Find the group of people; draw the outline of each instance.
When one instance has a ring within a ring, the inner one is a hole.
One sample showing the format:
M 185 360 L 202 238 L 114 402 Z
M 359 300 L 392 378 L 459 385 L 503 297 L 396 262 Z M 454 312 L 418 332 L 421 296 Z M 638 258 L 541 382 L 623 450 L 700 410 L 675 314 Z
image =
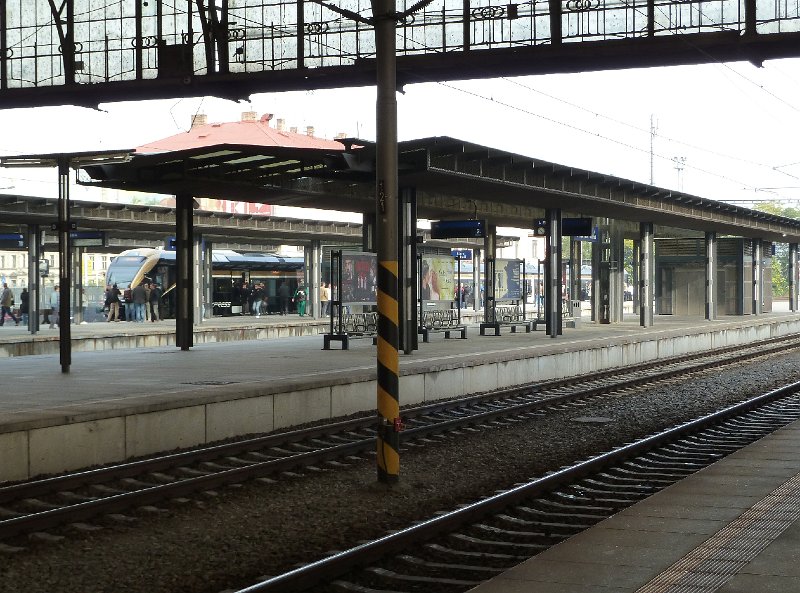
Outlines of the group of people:
M 243 314 L 258 317 L 269 313 L 270 305 L 270 297 L 264 282 L 248 283 L 236 282 L 233 288 L 233 304 L 241 305 Z M 281 315 L 289 314 L 290 303 L 294 303 L 297 312 L 301 317 L 306 315 L 308 296 L 307 290 L 302 280 L 293 292 L 290 287 L 288 281 L 283 280 L 277 290 L 277 306 Z
M 125 321 L 138 322 L 150 321 L 155 322 L 160 320 L 160 306 L 162 291 L 156 283 L 144 281 L 135 286 L 126 288 L 123 293 L 116 284 L 106 286 L 104 307 L 107 311 L 107 322 L 121 322 L 120 305 L 124 299 Z
M 20 295 L 19 312 L 19 318 L 14 314 L 14 298 L 12 290 L 9 288 L 7 283 L 3 283 L 2 291 L 0 291 L 0 326 L 4 325 L 5 319 L 7 316 L 14 321 L 16 326 L 19 326 L 20 321 L 27 326 L 29 321 L 30 301 L 28 289 L 24 287 Z M 52 292 L 48 298 L 50 327 L 52 329 L 59 323 L 60 301 L 59 285 L 55 285 Z

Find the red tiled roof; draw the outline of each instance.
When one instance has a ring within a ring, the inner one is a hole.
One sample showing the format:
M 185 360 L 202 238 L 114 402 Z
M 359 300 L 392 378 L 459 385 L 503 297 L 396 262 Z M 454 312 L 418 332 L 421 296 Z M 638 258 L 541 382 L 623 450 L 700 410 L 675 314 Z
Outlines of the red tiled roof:
M 280 131 L 270 126 L 271 115 L 265 115 L 258 119 L 224 123 L 196 124 L 188 131 L 143 145 L 136 148 L 136 153 L 159 153 L 227 144 L 293 148 L 344 150 L 345 146 L 339 142 L 288 131 Z

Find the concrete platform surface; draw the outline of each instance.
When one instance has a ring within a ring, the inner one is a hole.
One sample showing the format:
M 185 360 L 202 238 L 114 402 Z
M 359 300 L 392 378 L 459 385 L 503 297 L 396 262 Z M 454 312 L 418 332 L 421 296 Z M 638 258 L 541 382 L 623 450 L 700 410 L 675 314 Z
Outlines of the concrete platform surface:
M 472 593 L 797 593 L 800 588 L 800 422 L 796 422 L 604 521 L 473 589 Z
M 317 322 L 295 318 L 221 321 L 200 328 L 210 336 L 187 352 L 171 346 L 147 346 L 146 335 L 167 330 L 155 324 L 91 324 L 81 327 L 72 341 L 100 339 L 114 341 L 124 332 L 130 345 L 141 338 L 139 347 L 73 352 L 70 373 L 61 373 L 58 354 L 0 357 L 0 376 L 4 377 L 0 409 L 0 480 L 15 480 L 209 443 L 241 435 L 285 429 L 307 422 L 373 411 L 376 407 L 376 350 L 370 339 L 352 339 L 350 350 L 323 350 L 323 337 L 317 334 L 276 339 L 231 339 L 231 335 L 248 336 L 249 326 L 273 324 L 282 327 L 312 326 Z M 470 325 L 467 339 L 446 339 L 438 333 L 411 355 L 400 355 L 400 405 L 411 405 L 533 382 L 572 376 L 597 370 L 800 332 L 800 314 L 778 312 L 754 317 L 730 317 L 710 322 L 697 318 L 658 317 L 652 328 L 640 328 L 636 316 L 614 326 L 583 323 L 554 340 L 541 331 L 512 333 L 504 327 L 501 336 L 480 336 L 476 325 Z M 2 327 L 0 337 L 13 341 L 14 328 Z M 219 332 L 227 334 L 223 341 L 217 342 Z M 19 341 L 31 338 L 21 331 Z

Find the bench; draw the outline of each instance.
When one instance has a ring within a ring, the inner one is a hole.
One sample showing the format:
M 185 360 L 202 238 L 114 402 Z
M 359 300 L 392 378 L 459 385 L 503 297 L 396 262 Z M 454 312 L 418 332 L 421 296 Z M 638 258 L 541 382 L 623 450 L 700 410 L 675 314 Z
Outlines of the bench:
M 377 344 L 377 336 L 378 312 L 366 312 L 364 313 L 344 313 L 342 316 L 342 322 L 341 333 L 328 333 L 323 335 L 324 344 L 323 349 L 329 350 L 331 341 L 333 340 L 342 342 L 342 349 L 349 349 L 349 338 L 366 338 L 371 337 L 373 341 L 373 345 Z M 334 330 L 338 329 L 338 324 L 334 323 Z
M 512 333 L 516 333 L 517 327 L 523 327 L 526 333 L 536 330 L 537 325 L 537 320 L 526 319 L 522 307 L 518 305 L 513 305 L 507 306 L 495 306 L 495 317 L 494 321 L 486 321 L 480 324 L 480 335 L 486 335 L 486 329 L 494 329 L 496 335 L 500 335 L 500 326 L 509 326 Z
M 461 339 L 467 339 L 467 326 L 459 322 L 458 318 L 457 311 L 452 309 L 435 309 L 431 310 L 422 311 L 420 318 L 420 322 L 417 333 L 422 335 L 424 343 L 428 343 L 430 333 L 444 333 L 446 340 L 450 338 L 452 333 L 459 333 Z

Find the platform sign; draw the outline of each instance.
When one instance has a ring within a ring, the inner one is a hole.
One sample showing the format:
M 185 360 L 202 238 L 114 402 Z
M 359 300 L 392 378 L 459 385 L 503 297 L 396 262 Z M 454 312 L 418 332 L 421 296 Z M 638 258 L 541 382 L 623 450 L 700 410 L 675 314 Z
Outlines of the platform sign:
M 436 239 L 459 238 L 484 238 L 486 235 L 486 220 L 444 220 L 440 221 L 431 221 L 431 238 Z
M 69 233 L 71 242 L 74 247 L 84 247 L 99 246 L 103 247 L 107 246 L 107 236 L 105 232 L 101 231 L 74 231 Z
M 562 218 L 561 224 L 562 226 L 562 236 L 578 236 L 583 237 L 590 236 L 592 232 L 592 218 Z
M 452 257 L 458 260 L 473 260 L 473 253 L 472 249 L 451 249 L 451 253 Z
M 25 249 L 28 245 L 26 237 L 24 234 L 16 233 L 2 233 L 0 236 L 0 249 Z

